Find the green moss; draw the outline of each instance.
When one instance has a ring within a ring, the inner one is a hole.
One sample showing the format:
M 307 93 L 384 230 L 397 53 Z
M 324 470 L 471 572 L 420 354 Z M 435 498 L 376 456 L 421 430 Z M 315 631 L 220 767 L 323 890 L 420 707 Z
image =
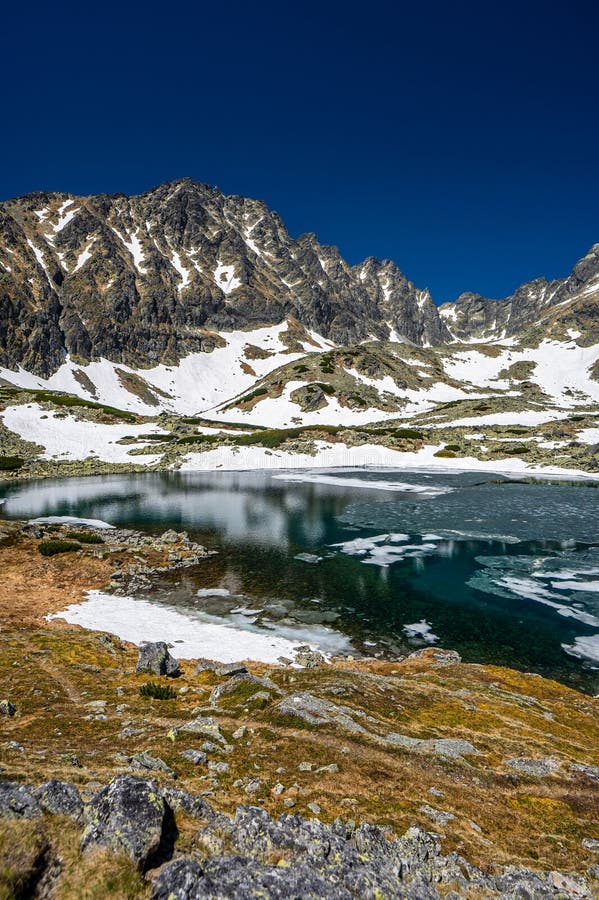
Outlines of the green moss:
M 444 458 L 454 458 L 455 454 L 452 450 L 446 449 L 439 449 L 434 455 L 435 457 Z

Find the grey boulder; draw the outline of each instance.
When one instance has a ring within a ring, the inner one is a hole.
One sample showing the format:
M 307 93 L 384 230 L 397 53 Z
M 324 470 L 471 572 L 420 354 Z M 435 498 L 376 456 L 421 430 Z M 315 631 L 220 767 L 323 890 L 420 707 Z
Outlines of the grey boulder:
M 78 790 L 73 783 L 55 779 L 51 779 L 43 784 L 34 792 L 39 804 L 44 811 L 57 815 L 64 815 L 76 819 L 81 817 L 83 810 L 83 802 Z
M 95 795 L 85 811 L 86 826 L 82 841 L 82 850 L 95 846 L 106 847 L 129 856 L 143 872 L 158 851 L 165 834 L 169 811 L 155 782 L 128 775 L 122 775 L 117 777 Z
M 149 672 L 156 675 L 163 675 L 171 677 L 176 677 L 180 675 L 180 668 L 179 663 L 170 653 L 165 642 L 145 642 L 140 645 L 136 672 Z
M 38 802 L 29 788 L 16 782 L 4 781 L 0 781 L 0 817 L 12 819 L 26 818 L 27 819 L 36 818 L 42 815 L 42 811 Z

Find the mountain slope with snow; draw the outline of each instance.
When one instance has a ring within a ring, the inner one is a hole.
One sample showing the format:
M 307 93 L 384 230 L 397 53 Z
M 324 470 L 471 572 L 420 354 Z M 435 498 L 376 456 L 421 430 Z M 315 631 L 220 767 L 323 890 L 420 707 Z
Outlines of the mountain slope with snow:
M 27 458 L 168 467 L 182 465 L 180 440 L 209 443 L 224 442 L 238 458 L 242 452 L 233 436 L 236 423 L 256 433 L 262 428 L 297 430 L 327 428 L 318 440 L 333 440 L 331 428 L 353 429 L 359 444 L 367 432 L 395 453 L 399 431 L 422 426 L 429 430 L 431 452 L 497 459 L 513 425 L 534 429 L 534 444 L 519 451 L 544 459 L 553 447 L 593 471 L 593 443 L 578 439 L 575 421 L 584 419 L 584 433 L 593 435 L 599 406 L 599 243 L 562 280 L 533 280 L 502 301 L 465 293 L 455 303 L 436 306 L 428 291 L 416 288 L 392 262 L 371 258 L 352 268 L 333 247 L 321 246 L 313 233 L 292 239 L 279 217 L 262 202 L 223 194 L 216 189 L 186 179 L 164 184 L 138 197 L 35 194 L 0 204 L 0 454 L 22 453 Z M 477 444 L 477 422 L 491 445 Z M 561 436 L 556 421 L 569 420 Z M 160 437 L 165 420 L 170 432 Z

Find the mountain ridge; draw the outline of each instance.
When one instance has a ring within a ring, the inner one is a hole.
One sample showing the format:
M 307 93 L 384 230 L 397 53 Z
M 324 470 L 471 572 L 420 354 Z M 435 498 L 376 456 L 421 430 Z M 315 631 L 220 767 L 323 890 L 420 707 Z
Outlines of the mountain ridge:
M 599 245 L 595 245 L 564 280 L 537 279 L 522 286 L 510 297 L 495 301 L 469 293 L 437 308 L 428 290 L 418 289 L 392 261 L 369 257 L 355 266 L 347 264 L 336 247 L 321 244 L 310 231 L 293 240 L 279 215 L 262 201 L 223 193 L 215 187 L 187 178 L 162 184 L 140 195 L 104 194 L 79 197 L 67 193 L 36 192 L 0 204 L 0 365 L 12 371 L 20 367 L 45 379 L 57 371 L 67 356 L 84 364 L 102 358 L 137 367 L 177 363 L 190 353 L 213 350 L 220 332 L 280 323 L 290 317 L 337 345 L 351 345 L 368 339 L 403 341 L 426 347 L 454 342 L 508 338 L 536 324 L 541 314 L 569 299 L 589 284 L 599 290 Z

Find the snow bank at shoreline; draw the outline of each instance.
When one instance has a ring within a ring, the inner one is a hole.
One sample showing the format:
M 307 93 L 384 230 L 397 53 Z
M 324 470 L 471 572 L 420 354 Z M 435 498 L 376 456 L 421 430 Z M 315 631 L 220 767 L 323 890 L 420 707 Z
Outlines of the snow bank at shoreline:
M 108 631 L 121 639 L 137 645 L 146 641 L 165 641 L 171 645 L 173 655 L 180 659 L 194 659 L 205 657 L 225 663 L 246 660 L 275 664 L 281 655 L 293 659 L 295 647 L 307 643 L 327 656 L 351 651 L 351 645 L 347 637 L 324 626 L 302 627 L 270 630 L 253 627 L 250 619 L 245 627 L 225 619 L 217 622 L 214 617 L 185 613 L 172 606 L 126 596 L 116 596 L 92 589 L 81 603 L 70 605 L 66 609 L 48 616 L 48 620 L 59 619 L 93 630 Z
M 378 445 L 368 444 L 352 447 L 342 444 L 328 444 L 324 442 L 316 442 L 316 451 L 313 455 L 292 453 L 280 450 L 271 450 L 258 446 L 235 447 L 223 446 L 201 453 L 192 453 L 187 455 L 178 470 L 183 472 L 204 471 L 246 471 L 255 469 L 278 470 L 310 469 L 385 468 L 399 471 L 408 469 L 435 472 L 460 472 L 477 471 L 527 477 L 535 475 L 590 480 L 599 480 L 599 475 L 557 466 L 533 466 L 518 458 L 484 461 L 473 457 L 439 458 L 434 455 L 443 445 L 427 445 L 417 452 L 401 452 Z

